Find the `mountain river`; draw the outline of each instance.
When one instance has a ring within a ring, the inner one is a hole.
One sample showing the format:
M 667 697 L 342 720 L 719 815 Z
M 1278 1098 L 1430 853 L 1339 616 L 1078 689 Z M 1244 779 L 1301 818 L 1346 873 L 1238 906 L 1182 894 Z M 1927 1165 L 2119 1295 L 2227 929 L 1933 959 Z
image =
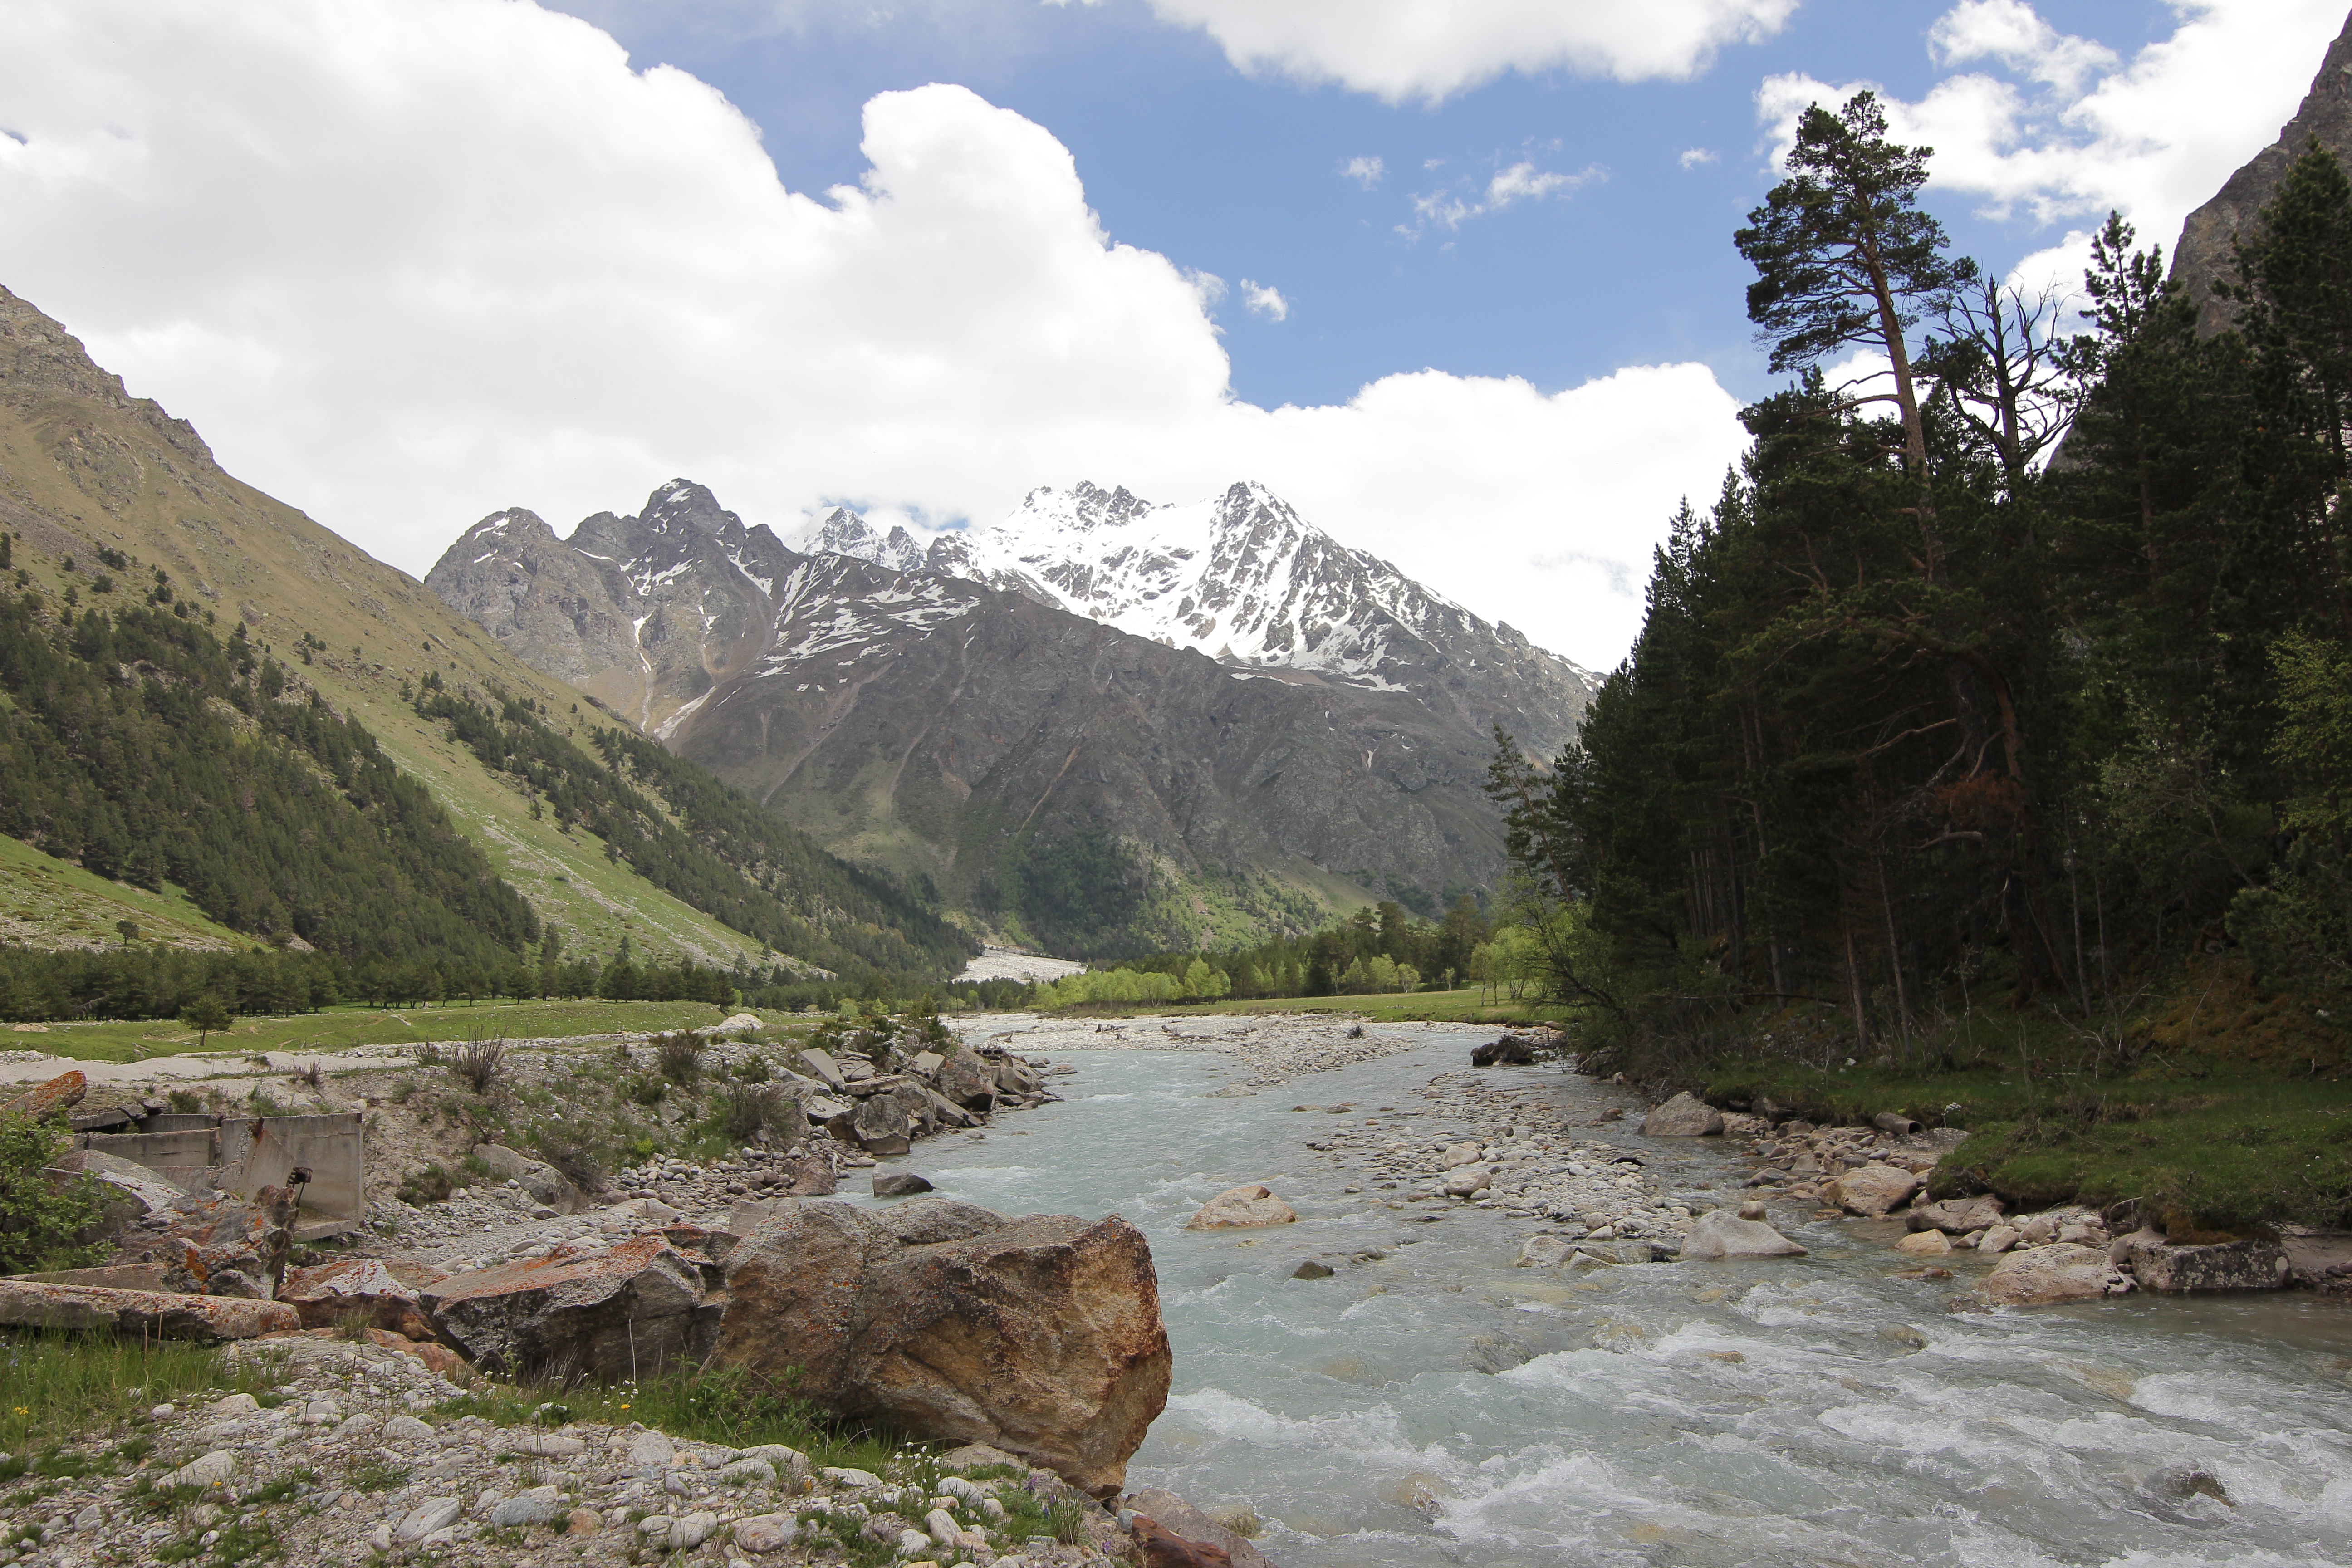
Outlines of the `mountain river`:
M 1896 1226 L 1811 1218 L 1811 1208 L 1774 1204 L 1773 1221 L 1812 1251 L 1806 1258 L 1607 1267 L 1584 1277 L 1513 1265 L 1532 1223 L 1463 1205 L 1433 1224 L 1341 1189 L 1355 1174 L 1305 1148 L 1334 1119 L 1291 1110 L 1301 1100 L 1415 1110 L 1431 1079 L 1461 1068 L 1481 1032 L 1418 1032 L 1414 1048 L 1234 1097 L 1249 1069 L 1230 1056 L 1162 1051 L 1057 1052 L 1065 1102 L 922 1144 L 912 1163 L 950 1194 L 1003 1211 L 1122 1215 L 1150 1237 L 1175 1356 L 1173 1394 L 1129 1469 L 1129 1486 L 1162 1485 L 1214 1511 L 1245 1503 L 1265 1521 L 1258 1545 L 1286 1568 L 1443 1563 L 1505 1565 L 2240 1565 L 2352 1563 L 2352 1306 L 2305 1293 L 2156 1299 L 1998 1313 L 1948 1310 L 1977 1270 L 1941 1281 L 1895 1278 L 1916 1264 L 1890 1249 Z M 1643 1140 L 1628 1121 L 1583 1126 L 1608 1106 L 1639 1111 L 1626 1092 L 1549 1066 L 1490 1070 L 1558 1106 L 1581 1137 L 1643 1147 L 1672 1194 L 1696 1210 L 1738 1200 L 1749 1165 L 1719 1141 Z M 1298 1209 L 1299 1224 L 1257 1231 L 1185 1231 L 1182 1222 L 1210 1195 L 1263 1180 Z M 1404 1124 L 1416 1142 L 1482 1131 L 1427 1111 Z M 1329 1279 L 1290 1277 L 1310 1254 L 1338 1265 Z

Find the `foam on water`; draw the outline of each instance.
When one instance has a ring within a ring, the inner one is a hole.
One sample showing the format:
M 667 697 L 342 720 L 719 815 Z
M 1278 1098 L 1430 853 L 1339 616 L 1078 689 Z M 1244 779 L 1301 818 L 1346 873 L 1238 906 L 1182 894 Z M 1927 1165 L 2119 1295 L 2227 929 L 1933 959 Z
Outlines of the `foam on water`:
M 2206 1568 L 2352 1563 L 2352 1326 L 2334 1302 L 2141 1299 L 2034 1312 L 1951 1314 L 1947 1303 L 1969 1280 L 1916 1281 L 1886 1244 L 1895 1231 L 1775 1212 L 1811 1258 L 1608 1268 L 1583 1281 L 1512 1266 L 1521 1226 L 1469 1208 L 1426 1226 L 1339 1189 L 1356 1173 L 1301 1148 L 1325 1124 L 1287 1110 L 1293 1100 L 1417 1107 L 1429 1079 L 1464 1065 L 1467 1035 L 1250 1096 L 1208 1098 L 1232 1080 L 1225 1063 L 1206 1053 L 1073 1052 L 1067 1101 L 925 1146 L 941 1190 L 1013 1212 L 1121 1213 L 1151 1239 L 1176 1364 L 1174 1394 L 1129 1469 L 1129 1486 L 1164 1485 L 1206 1506 L 1247 1503 L 1270 1523 L 1261 1545 L 1286 1568 L 1395 1564 L 1858 1565 L 1862 1568 Z M 1263 1180 L 1298 1209 L 1298 1225 L 1252 1232 L 1185 1231 L 1183 1221 L 1217 1191 Z M 1491 1081 L 1541 1092 L 1582 1123 L 1622 1094 L 1541 1067 L 1495 1071 Z M 1693 1189 L 1745 1175 L 1728 1153 L 1700 1145 L 1695 1165 L 1654 1165 Z M 1298 1260 L 1318 1254 L 1339 1268 L 1329 1279 L 1292 1279 Z M 1584 1135 L 1640 1145 L 1621 1122 Z M 2228 1504 L 2189 1486 L 2197 1472 L 2218 1480 Z

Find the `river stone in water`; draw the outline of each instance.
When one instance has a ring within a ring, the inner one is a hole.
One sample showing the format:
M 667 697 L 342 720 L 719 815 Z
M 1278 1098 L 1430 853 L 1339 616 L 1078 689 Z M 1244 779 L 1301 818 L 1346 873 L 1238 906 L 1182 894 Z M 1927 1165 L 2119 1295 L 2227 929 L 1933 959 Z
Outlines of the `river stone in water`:
M 1696 1220 L 1681 1249 L 1685 1260 L 1774 1257 L 1804 1256 L 1808 1249 L 1783 1236 L 1768 1223 L 1740 1218 L 1724 1210 L 1715 1210 Z
M 2140 1288 L 2167 1293 L 2231 1289 L 2276 1289 L 2285 1284 L 2290 1272 L 2288 1258 L 2277 1242 L 2255 1238 L 2212 1244 L 2178 1246 L 2168 1243 L 2160 1233 L 2146 1230 L 2125 1238 L 2111 1252 L 2121 1253 Z
M 1206 1203 L 1186 1223 L 1186 1228 L 1251 1228 L 1294 1223 L 1298 1218 L 1295 1211 L 1264 1184 L 1251 1184 L 1226 1190 Z
M 1914 1206 L 1905 1216 L 1911 1229 L 1920 1231 L 1931 1228 L 1952 1235 L 1965 1235 L 1973 1231 L 1987 1230 L 2001 1222 L 2004 1205 L 1998 1196 L 1985 1195 L 1976 1197 L 1943 1200 Z
M 1983 1283 L 1984 1297 L 1991 1305 L 2032 1305 L 2125 1293 L 2132 1288 L 2132 1280 L 2111 1263 L 2105 1250 L 2060 1242 L 2008 1253 Z
M 1955 1249 L 1942 1229 L 1928 1228 L 1913 1232 L 1896 1243 L 1896 1249 L 1908 1255 L 1938 1257 L 1947 1255 Z
M 766 1219 L 728 1255 L 728 1307 L 714 1360 L 780 1380 L 795 1368 L 794 1393 L 843 1415 L 885 1418 L 911 1436 L 992 1444 L 1052 1470 L 1097 1497 L 1118 1493 L 1128 1460 L 1167 1401 L 1171 1361 L 1149 1247 L 1140 1233 L 1116 1215 L 1093 1224 L 1070 1216 L 1007 1217 L 950 1199 L 924 1196 L 887 1211 L 862 1211 L 840 1203 L 803 1202 Z
M 1721 1111 L 1685 1091 L 1652 1110 L 1642 1122 L 1641 1132 L 1647 1136 L 1692 1137 L 1720 1135 L 1726 1127 Z
M 1880 1218 L 1909 1198 L 1921 1185 L 1920 1179 L 1911 1173 L 1888 1165 L 1865 1165 L 1823 1184 L 1820 1193 L 1824 1200 L 1836 1203 L 1852 1214 Z

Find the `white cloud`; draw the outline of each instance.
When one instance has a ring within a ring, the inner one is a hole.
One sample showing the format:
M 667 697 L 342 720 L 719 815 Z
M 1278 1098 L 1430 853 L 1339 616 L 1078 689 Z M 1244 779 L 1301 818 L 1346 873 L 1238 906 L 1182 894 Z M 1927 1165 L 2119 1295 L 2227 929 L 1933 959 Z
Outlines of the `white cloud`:
M 1679 165 L 1685 170 L 1703 165 L 1711 164 L 1718 161 L 1718 154 L 1712 150 L 1696 147 L 1684 151 L 1678 157 Z
M 1391 100 L 1442 100 L 1507 72 L 1539 73 L 1556 68 L 1624 80 L 1687 79 L 1706 68 L 1721 47 L 1762 40 L 1778 33 L 1796 8 L 1797 0 L 1646 0 L 1639 5 L 1584 0 L 1150 0 L 1163 19 L 1202 28 L 1241 70 L 1276 72 L 1307 81 L 1331 81 Z
M 1994 61 L 2025 79 L 2022 84 L 1981 71 L 1949 76 L 1916 102 L 1886 99 L 1890 127 L 1898 139 L 1936 147 L 1930 187 L 1978 197 L 1986 213 L 2070 226 L 2066 237 L 2020 265 L 2020 277 L 2078 284 L 2089 232 L 2112 209 L 2135 221 L 2142 241 L 2170 248 L 2187 214 L 2211 195 L 2236 168 L 2275 137 L 2307 89 L 2318 61 L 2345 22 L 2341 0 L 2176 0 L 2181 22 L 2170 37 L 2143 47 L 2126 61 L 2095 41 L 2061 35 L 2019 0 L 1965 0 L 1937 21 L 1929 37 L 1938 59 L 1952 65 Z M 1833 86 L 1801 75 L 1768 79 L 1757 98 L 1776 164 L 1790 144 L 1796 118 L 1811 101 L 1834 106 L 1867 82 Z
M 1262 315 L 1276 322 L 1286 321 L 1290 310 L 1290 301 L 1273 286 L 1258 284 L 1248 279 L 1243 279 L 1240 285 L 1245 308 L 1254 313 Z
M 1568 391 L 1425 371 L 1378 380 L 1341 406 L 1264 409 L 1236 399 L 1209 305 L 1223 283 L 1105 235 L 1067 152 L 1049 132 L 955 86 L 881 94 L 866 106 L 863 182 L 814 196 L 782 187 L 752 125 L 707 85 L 667 67 L 634 74 L 618 45 L 588 24 L 505 0 L 64 0 L 0 7 L 0 122 L 26 140 L 0 140 L 0 279 L 84 336 L 100 360 L 200 427 L 228 468 L 414 573 L 479 515 L 520 503 L 564 528 L 681 474 L 707 482 L 750 520 L 785 528 L 841 500 L 940 521 L 1003 516 L 1031 486 L 1087 477 L 1166 500 L 1206 495 L 1241 477 L 1264 480 L 1344 539 L 1385 552 L 1439 589 L 1586 663 L 1613 663 L 1638 626 L 1649 550 L 1681 494 L 1710 495 L 1741 445 L 1734 402 L 1700 365 L 1640 367 Z
M 1470 219 L 1503 210 L 1521 201 L 1540 200 L 1557 195 L 1570 194 L 1593 182 L 1607 180 L 1608 172 L 1596 163 L 1572 174 L 1538 169 L 1532 161 L 1522 161 L 1495 173 L 1481 191 L 1466 181 L 1410 198 L 1415 216 L 1412 223 L 1397 226 L 1397 234 L 1416 238 L 1432 225 L 1455 230 Z
M 1356 181 L 1364 191 L 1371 191 L 1379 185 L 1386 172 L 1383 158 L 1376 156 L 1359 156 L 1349 159 L 1341 165 L 1339 172 L 1342 177 Z

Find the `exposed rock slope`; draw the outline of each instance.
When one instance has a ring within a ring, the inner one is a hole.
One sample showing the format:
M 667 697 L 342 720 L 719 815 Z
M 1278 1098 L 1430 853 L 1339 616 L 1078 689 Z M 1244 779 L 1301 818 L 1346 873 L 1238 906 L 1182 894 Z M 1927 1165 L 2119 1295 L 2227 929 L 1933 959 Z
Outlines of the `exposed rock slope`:
M 2182 282 L 2200 304 L 2201 330 L 2219 331 L 2231 319 L 2230 306 L 2213 296 L 2213 283 L 2237 275 L 2231 245 L 2276 190 L 2290 166 L 2315 139 L 2340 160 L 2352 162 L 2352 17 L 2347 17 L 2346 27 L 2330 47 L 2304 100 L 2275 142 L 2235 172 L 2214 196 L 2189 215 L 2172 258 L 2172 276 Z

